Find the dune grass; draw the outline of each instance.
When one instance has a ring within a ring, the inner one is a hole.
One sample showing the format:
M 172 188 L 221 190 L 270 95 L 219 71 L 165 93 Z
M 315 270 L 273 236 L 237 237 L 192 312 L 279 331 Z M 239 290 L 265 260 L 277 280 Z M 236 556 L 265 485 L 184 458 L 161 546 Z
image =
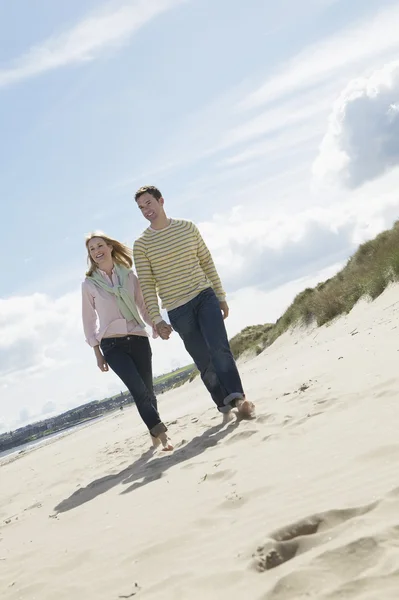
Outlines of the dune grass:
M 246 351 L 253 349 L 258 353 L 271 344 L 281 335 L 291 327 L 295 325 L 307 325 L 315 322 L 319 326 L 325 325 L 337 317 L 349 313 L 357 302 L 363 297 L 373 301 L 384 291 L 389 284 L 399 280 L 399 220 L 391 229 L 383 232 L 374 239 L 362 244 L 355 253 L 348 261 L 344 268 L 333 277 L 319 284 L 313 288 L 308 288 L 297 295 L 292 303 L 274 325 L 267 324 L 248 327 L 231 339 L 232 350 L 236 358 Z
M 261 352 L 268 343 L 270 332 L 274 329 L 274 324 L 265 324 L 263 325 L 257 325 L 249 326 L 245 328 L 230 340 L 230 346 L 233 354 L 236 359 L 243 355 L 247 351 L 253 351 L 257 354 Z

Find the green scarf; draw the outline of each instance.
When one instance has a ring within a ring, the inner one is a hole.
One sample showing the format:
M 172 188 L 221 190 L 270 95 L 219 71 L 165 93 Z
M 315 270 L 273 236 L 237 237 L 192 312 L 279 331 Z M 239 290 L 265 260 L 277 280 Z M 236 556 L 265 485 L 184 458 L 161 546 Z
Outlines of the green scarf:
M 129 275 L 130 269 L 120 265 L 114 264 L 114 269 L 118 277 L 119 285 L 110 286 L 98 272 L 94 271 L 92 275 L 87 278 L 94 282 L 94 284 L 106 291 L 116 296 L 118 307 L 122 315 L 127 321 L 136 320 L 137 323 L 143 327 L 145 326 L 139 315 L 135 302 L 125 285 Z

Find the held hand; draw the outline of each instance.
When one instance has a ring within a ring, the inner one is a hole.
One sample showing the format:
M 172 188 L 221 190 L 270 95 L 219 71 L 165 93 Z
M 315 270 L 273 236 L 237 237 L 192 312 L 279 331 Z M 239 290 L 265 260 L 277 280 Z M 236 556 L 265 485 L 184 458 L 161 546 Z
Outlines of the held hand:
M 221 301 L 220 304 L 220 308 L 223 314 L 223 319 L 225 319 L 228 317 L 229 313 L 229 307 L 226 301 Z
M 155 326 L 158 333 L 160 337 L 164 340 L 168 340 L 173 330 L 172 327 L 163 320 Z

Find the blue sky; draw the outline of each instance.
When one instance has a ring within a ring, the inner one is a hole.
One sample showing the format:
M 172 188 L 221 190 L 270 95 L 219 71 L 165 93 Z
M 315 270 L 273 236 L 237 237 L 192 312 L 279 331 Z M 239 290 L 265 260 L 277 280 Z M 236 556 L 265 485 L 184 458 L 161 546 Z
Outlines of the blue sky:
M 196 220 L 212 251 L 229 295 L 232 312 L 228 325 L 230 336 L 249 323 L 275 320 L 298 291 L 337 269 L 359 243 L 391 224 L 397 213 L 397 189 L 399 89 L 397 24 L 399 12 L 396 2 L 352 0 L 282 0 L 275 6 L 261 0 L 163 0 L 55 3 L 48 0 L 0 2 L 0 154 L 1 248 L 5 257 L 0 289 L 0 430 L 120 390 L 116 377 L 97 373 L 91 350 L 84 344 L 80 323 L 79 288 L 85 268 L 84 234 L 98 228 L 130 244 L 146 225 L 131 199 L 136 188 L 147 182 L 160 186 L 170 215 Z M 170 343 L 154 342 L 154 366 L 158 374 L 189 360 L 177 336 Z

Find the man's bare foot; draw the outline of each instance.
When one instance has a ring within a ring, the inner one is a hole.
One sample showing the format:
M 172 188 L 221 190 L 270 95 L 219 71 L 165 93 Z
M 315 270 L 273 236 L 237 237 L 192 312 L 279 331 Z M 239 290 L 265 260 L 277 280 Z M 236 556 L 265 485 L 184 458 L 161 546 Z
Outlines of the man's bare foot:
M 162 451 L 172 451 L 174 448 L 169 439 L 166 433 L 161 433 L 158 437 L 159 440 L 162 445 L 163 446 Z
M 237 400 L 236 405 L 238 416 L 244 419 L 250 419 L 255 417 L 255 404 L 245 399 L 239 399 L 241 400 Z
M 223 415 L 222 420 L 222 425 L 224 425 L 228 423 L 233 420 L 234 416 L 233 412 L 231 410 L 229 411 L 221 414 Z

